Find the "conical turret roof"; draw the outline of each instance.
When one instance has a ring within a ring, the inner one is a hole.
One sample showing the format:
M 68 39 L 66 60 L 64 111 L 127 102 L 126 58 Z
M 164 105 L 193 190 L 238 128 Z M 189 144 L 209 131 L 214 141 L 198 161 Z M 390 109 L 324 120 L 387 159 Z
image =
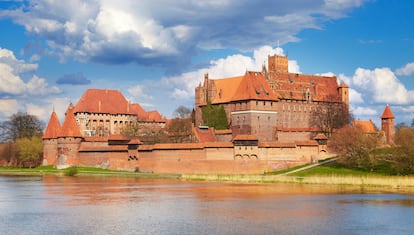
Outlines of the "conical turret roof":
M 80 130 L 76 122 L 74 114 L 74 108 L 72 104 L 70 104 L 66 112 L 66 116 L 60 132 L 58 136 L 59 137 L 82 137 Z
M 396 117 L 393 114 L 389 105 L 388 104 L 385 108 L 383 113 L 381 117 L 383 119 L 393 119 Z
M 61 126 L 59 120 L 55 111 L 53 111 L 43 136 L 42 138 L 45 139 L 52 139 L 57 138 L 61 130 Z

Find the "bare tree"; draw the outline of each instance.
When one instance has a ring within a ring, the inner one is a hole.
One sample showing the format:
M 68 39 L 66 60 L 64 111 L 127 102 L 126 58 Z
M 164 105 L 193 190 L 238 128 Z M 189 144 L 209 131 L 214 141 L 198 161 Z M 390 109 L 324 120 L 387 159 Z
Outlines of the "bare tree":
M 180 106 L 175 110 L 173 115 L 175 116 L 173 117 L 180 118 L 188 118 L 191 114 L 191 109 L 188 108 L 182 105 Z
M 359 126 L 347 125 L 334 133 L 328 143 L 330 150 L 338 154 L 340 158 L 338 161 L 350 167 L 353 167 L 365 169 L 372 169 L 375 163 L 375 159 L 370 155 L 371 151 L 379 147 L 381 142 L 381 138 L 380 134 L 366 134 Z
M 1 139 L 0 141 L 15 141 L 21 138 L 30 138 L 34 136 L 42 136 L 44 125 L 36 116 L 27 114 L 28 113 L 22 113 L 21 112 L 12 115 L 9 120 L 5 121 L 0 125 L 1 133 L 0 137 Z
M 329 139 L 336 128 L 337 129 L 344 127 L 346 125 L 351 123 L 353 118 L 351 113 L 350 113 L 346 104 L 342 103 L 331 102 L 323 105 L 318 105 L 311 115 L 310 120 L 310 126 L 317 128 L 322 132 L 323 132 Z

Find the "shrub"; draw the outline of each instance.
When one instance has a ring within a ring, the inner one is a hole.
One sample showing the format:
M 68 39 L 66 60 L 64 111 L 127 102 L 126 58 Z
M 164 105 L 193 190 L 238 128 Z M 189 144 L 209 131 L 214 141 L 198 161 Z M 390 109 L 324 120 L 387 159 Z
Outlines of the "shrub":
M 72 167 L 66 168 L 64 171 L 64 175 L 67 176 L 73 176 L 77 175 L 79 171 L 77 167 L 73 166 Z

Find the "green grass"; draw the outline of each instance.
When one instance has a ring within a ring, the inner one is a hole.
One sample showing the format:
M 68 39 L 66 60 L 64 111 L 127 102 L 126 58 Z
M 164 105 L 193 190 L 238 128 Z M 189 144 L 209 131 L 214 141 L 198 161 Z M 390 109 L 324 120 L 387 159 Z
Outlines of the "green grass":
M 309 165 L 311 164 L 304 164 L 306 165 L 301 165 L 290 168 L 277 171 L 267 172 L 266 171 L 266 175 L 275 175 L 282 174 L 298 169 Z
M 0 174 L 7 175 L 47 175 L 70 176 L 100 176 L 107 175 L 125 177 L 150 178 L 162 178 L 175 179 L 180 178 L 180 174 L 159 174 L 138 172 L 134 172 L 123 170 L 111 170 L 99 168 L 89 167 L 71 167 L 64 169 L 57 169 L 52 166 L 39 166 L 41 167 L 31 168 L 5 167 L 0 167 Z

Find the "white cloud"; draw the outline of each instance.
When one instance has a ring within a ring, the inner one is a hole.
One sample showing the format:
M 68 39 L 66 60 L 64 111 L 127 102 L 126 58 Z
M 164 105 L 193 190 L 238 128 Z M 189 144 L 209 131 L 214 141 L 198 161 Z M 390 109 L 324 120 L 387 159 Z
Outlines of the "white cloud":
M 409 63 L 402 67 L 396 70 L 395 74 L 401 76 L 409 76 L 413 74 L 414 74 L 414 62 L 410 62 L 412 63 Z
M 16 99 L 0 99 L 0 118 L 4 120 L 13 114 L 18 112 L 19 107 L 18 102 Z
M 0 94 L 2 93 L 11 94 L 15 95 L 24 93 L 25 89 L 25 85 L 23 81 L 20 78 L 20 77 L 13 73 L 13 70 L 11 66 L 7 64 L 0 63 Z
M 34 72 L 38 69 L 38 65 L 36 64 L 25 63 L 23 60 L 19 60 L 15 57 L 13 52 L 7 49 L 0 49 L 0 98 L 2 93 L 4 94 L 25 96 L 26 95 L 39 95 L 56 94 L 61 92 L 59 88 L 55 86 L 50 87 L 44 78 L 41 78 L 35 75 L 33 75 L 31 80 L 26 83 L 21 79 L 21 75 L 25 73 Z
M 90 60 L 107 63 L 128 63 L 133 61 L 143 64 L 156 62 L 173 68 L 177 63 L 181 64 L 180 68 L 187 64 L 197 48 L 231 48 L 248 51 L 261 45 L 279 40 L 283 43 L 298 41 L 295 35 L 303 29 L 323 27 L 323 23 L 331 19 L 345 16 L 347 12 L 353 8 L 361 6 L 364 1 L 351 0 L 331 1 L 322 2 L 303 0 L 292 2 L 284 2 L 282 8 L 278 2 L 270 3 L 266 0 L 249 1 L 227 0 L 201 2 L 197 0 L 181 1 L 157 0 L 120 0 L 116 1 L 104 0 L 76 0 L 68 1 L 30 0 L 21 3 L 22 7 L 17 7 L 13 10 L 0 10 L 0 16 L 11 18 L 15 22 L 24 26 L 26 31 L 30 34 L 46 39 L 51 53 L 57 54 L 63 60 L 67 57 L 73 57 L 78 60 L 85 61 Z
M 357 107 L 352 109 L 352 113 L 355 115 L 360 116 L 378 116 L 378 112 L 374 109 L 369 107 L 363 107 L 359 106 Z
M 176 99 L 191 99 L 194 95 L 194 90 L 197 85 L 203 81 L 204 74 L 208 73 L 209 78 L 216 79 L 238 76 L 243 75 L 247 70 L 252 71 L 261 71 L 264 62 L 267 65 L 268 55 L 283 55 L 283 48 L 273 48 L 269 46 L 264 46 L 253 51 L 253 58 L 251 57 L 239 54 L 232 55 L 216 60 L 212 60 L 209 67 L 181 74 L 181 75 L 170 77 L 166 77 L 162 79 L 162 83 L 165 86 L 170 87 L 172 97 Z M 289 66 L 293 65 L 293 69 L 289 68 L 290 73 L 291 72 L 300 73 L 299 66 L 296 61 L 289 61 Z
M 134 86 L 127 89 L 127 90 L 130 95 L 136 98 L 151 99 L 153 99 L 153 97 L 145 92 L 145 87 L 144 87 L 141 85 L 136 85 Z
M 37 75 L 33 75 L 32 79 L 26 84 L 27 91 L 29 95 L 40 95 L 42 96 L 50 94 L 57 94 L 61 92 L 61 91 L 58 87 L 54 86 L 50 87 L 47 82 L 46 79 L 38 77 Z
M 353 104 L 363 103 L 364 101 L 362 97 L 362 94 L 355 90 L 351 88 L 349 90 L 349 101 L 352 105 Z
M 408 91 L 402 83 L 398 79 L 392 71 L 388 68 L 377 68 L 373 70 L 358 68 L 355 73 L 351 80 L 352 84 L 359 90 L 365 94 L 371 97 L 373 102 L 382 103 L 405 104 L 414 101 L 414 91 Z
M 26 63 L 22 60 L 18 60 L 15 56 L 13 52 L 13 51 L 4 48 L 0 48 L 0 64 L 6 64 L 11 68 L 13 73 L 15 74 L 19 74 L 24 73 L 36 71 L 39 65 L 35 64 Z

